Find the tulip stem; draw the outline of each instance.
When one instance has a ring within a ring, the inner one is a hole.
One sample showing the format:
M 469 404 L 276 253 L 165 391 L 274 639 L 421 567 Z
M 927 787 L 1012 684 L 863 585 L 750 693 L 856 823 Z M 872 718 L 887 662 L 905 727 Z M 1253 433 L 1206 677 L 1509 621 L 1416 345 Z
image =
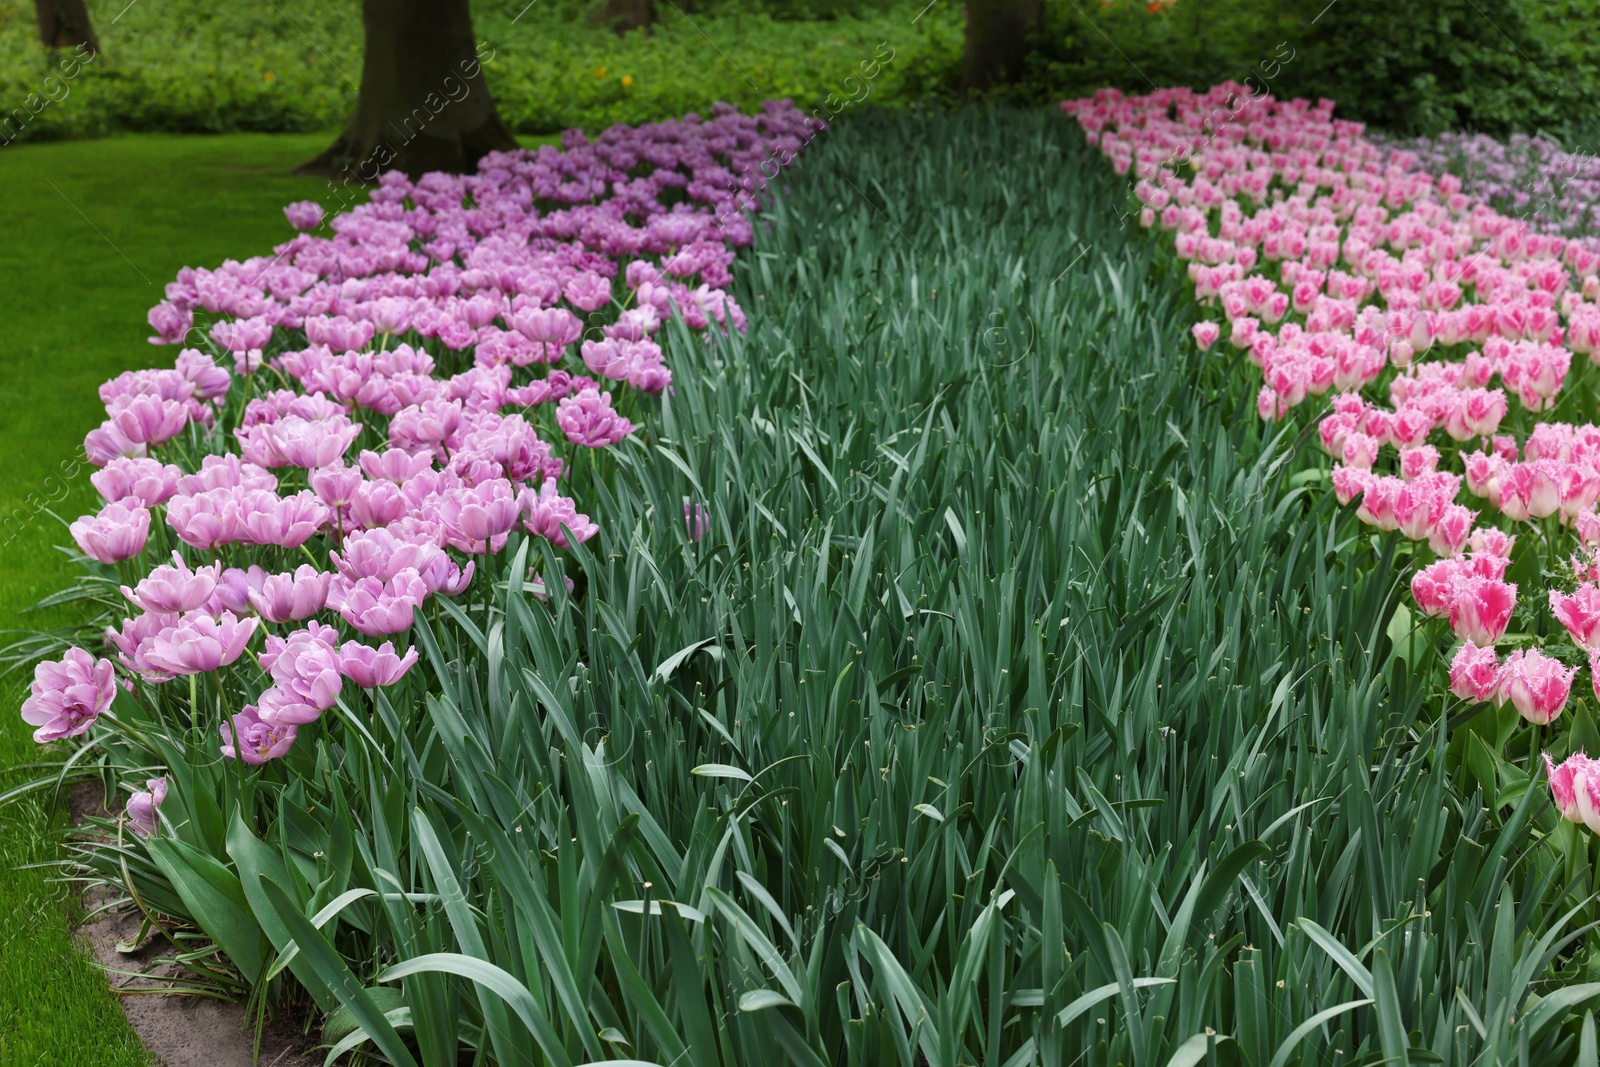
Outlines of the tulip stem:
M 194 674 L 189 674 L 189 683 L 192 726 L 197 736 L 199 735 L 197 692 L 198 675 Z

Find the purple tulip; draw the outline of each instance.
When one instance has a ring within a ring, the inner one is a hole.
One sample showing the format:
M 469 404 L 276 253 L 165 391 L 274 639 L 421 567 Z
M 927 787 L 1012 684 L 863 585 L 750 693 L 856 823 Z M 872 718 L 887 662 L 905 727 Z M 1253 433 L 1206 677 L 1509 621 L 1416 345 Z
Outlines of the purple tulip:
M 307 628 L 293 632 L 285 639 L 274 635 L 267 638 L 260 660 L 263 669 L 268 671 L 279 691 L 319 710 L 326 710 L 336 702 L 341 688 L 339 668 L 337 632 L 332 628 L 312 622 Z
M 220 563 L 191 570 L 176 551 L 172 555 L 175 565 L 165 565 L 154 569 L 133 589 L 123 585 L 120 589 L 126 598 L 147 612 L 173 614 L 186 612 L 203 606 L 211 596 L 219 580 L 221 569 Z
M 116 685 L 110 660 L 98 660 L 82 649 L 70 648 L 59 661 L 41 663 L 36 666 L 30 697 L 22 704 L 21 715 L 25 722 L 36 727 L 33 737 L 36 742 L 42 743 L 86 733 L 101 713 L 113 702 Z
M 258 620 L 251 618 L 240 620 L 229 612 L 216 619 L 200 612 L 192 612 L 181 617 L 177 624 L 163 629 L 151 639 L 142 651 L 145 659 L 156 668 L 176 677 L 214 671 L 238 659 L 258 625 Z
M 590 448 L 605 447 L 616 443 L 632 433 L 635 427 L 629 420 L 616 413 L 612 406 L 610 393 L 588 390 L 562 400 L 558 405 L 557 423 L 570 442 Z
M 139 791 L 132 794 L 125 804 L 125 812 L 133 832 L 141 838 L 152 835 L 156 831 L 158 811 L 165 799 L 168 791 L 168 785 L 166 776 L 146 780 L 147 791 Z
M 339 655 L 339 670 L 347 678 L 360 687 L 369 689 L 393 684 L 405 675 L 418 658 L 418 650 L 413 646 L 402 657 L 396 656 L 392 642 L 385 641 L 376 649 L 355 641 L 347 641 L 342 645 Z
M 127 503 L 116 502 L 106 505 L 97 515 L 81 517 L 70 525 L 69 532 L 85 555 L 102 563 L 113 564 L 138 556 L 143 550 L 149 533 L 150 512 L 142 507 L 130 507 Z
M 526 528 L 529 532 L 547 539 L 558 547 L 570 547 L 562 527 L 566 527 L 582 543 L 598 532 L 598 525 L 590 522 L 587 515 L 578 513 L 574 501 L 559 494 L 554 478 L 544 482 L 537 494 L 531 488 L 523 490 L 520 499 Z
M 272 724 L 261 720 L 256 705 L 245 705 L 238 714 L 232 716 L 231 723 L 221 724 L 220 730 L 223 743 L 220 747 L 221 754 L 228 759 L 241 758 L 246 764 L 259 765 L 285 755 L 296 739 L 297 727 L 289 723 Z
M 306 200 L 288 204 L 284 208 L 284 213 L 292 227 L 301 231 L 309 231 L 317 229 L 321 224 L 324 214 L 322 206 L 314 201 Z
M 322 610 L 326 602 L 330 582 L 333 576 L 332 572 L 320 572 L 309 564 L 302 564 L 293 573 L 263 574 L 259 580 L 248 592 L 249 603 L 261 617 L 275 624 L 304 620 Z

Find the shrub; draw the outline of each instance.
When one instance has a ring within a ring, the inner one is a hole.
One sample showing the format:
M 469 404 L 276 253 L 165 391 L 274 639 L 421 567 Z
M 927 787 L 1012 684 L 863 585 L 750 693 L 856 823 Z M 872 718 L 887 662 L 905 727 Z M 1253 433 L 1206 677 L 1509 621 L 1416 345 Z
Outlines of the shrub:
M 474 6 L 475 30 L 495 51 L 484 70 L 503 117 L 520 134 L 542 134 L 577 127 L 595 131 L 616 123 L 634 124 L 707 109 L 719 100 L 750 110 L 768 98 L 790 96 L 810 112 L 832 94 L 881 102 L 907 99 L 928 77 L 910 73 L 959 63 L 959 33 L 948 10 L 934 10 L 910 27 L 915 10 L 896 9 L 821 21 L 783 21 L 728 5 L 705 15 L 685 16 L 664 5 L 659 24 L 621 37 L 585 22 L 583 4 L 533 7 L 511 0 L 486 0 Z M 361 64 L 362 36 L 358 4 L 353 0 L 249 6 L 207 4 L 197 0 L 131 7 L 114 25 L 102 18 L 103 55 L 86 62 L 44 52 L 34 32 L 31 3 L 0 0 L 0 98 L 11 109 L 9 127 L 0 123 L 0 141 L 100 134 L 120 130 L 214 131 L 331 129 L 345 121 L 354 104 Z M 881 44 L 895 56 L 871 79 L 862 79 L 861 65 L 872 62 Z
M 1149 5 L 1118 0 L 1096 5 L 1048 3 L 1025 94 L 1039 101 L 1086 93 L 1107 85 L 1141 93 L 1172 84 L 1202 89 L 1225 80 L 1265 82 L 1278 97 L 1333 98 L 1341 115 L 1403 133 L 1431 133 L 1463 128 L 1496 133 L 1587 125 L 1600 103 L 1600 64 L 1587 44 L 1600 32 L 1600 6 L 1589 0 L 1536 3 L 1525 0 L 1424 0 L 1404 5 L 1377 0 L 1346 0 L 1308 5 L 1277 0 L 1191 0 Z

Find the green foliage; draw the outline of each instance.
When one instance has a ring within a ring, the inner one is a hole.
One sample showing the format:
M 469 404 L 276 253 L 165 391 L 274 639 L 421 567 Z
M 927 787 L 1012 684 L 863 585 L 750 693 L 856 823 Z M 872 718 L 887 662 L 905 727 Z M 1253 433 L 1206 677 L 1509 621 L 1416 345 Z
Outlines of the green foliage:
M 1593 116 L 1600 103 L 1600 65 L 1590 44 L 1600 33 L 1600 7 L 1591 0 L 1429 0 L 1400 4 L 1385 0 L 1322 0 L 1309 4 L 1279 0 L 1183 0 L 1150 12 L 1143 3 L 1078 4 L 1049 2 L 1026 93 L 1037 100 L 1080 95 L 1109 84 L 1136 93 L 1171 84 L 1204 88 L 1227 78 L 1266 86 L 1278 96 L 1330 97 L 1339 103 L 1339 114 L 1399 132 L 1431 134 L 1452 128 L 1495 133 L 1580 127 L 1579 140 L 1593 142 Z
M 1585 946 L 1594 842 L 1557 817 L 1525 761 L 1451 751 L 1438 657 L 1394 624 L 1409 562 L 1397 537 L 1374 535 L 1339 507 L 1285 428 L 1264 439 L 1242 358 L 1196 352 L 1184 277 L 1161 247 L 1115 216 L 1125 190 L 1067 124 L 1048 114 L 975 111 L 854 116 L 809 149 L 736 274 L 750 332 L 709 342 L 669 323 L 676 389 L 628 443 L 598 457 L 600 536 L 564 554 L 527 539 L 493 559 L 480 600 L 431 602 L 415 630 L 424 658 L 400 686 L 348 698 L 285 759 L 251 772 L 215 761 L 215 737 L 169 736 L 125 701 L 115 713 L 163 750 L 177 780 L 164 811 L 180 842 L 125 852 L 148 902 L 230 944 L 267 996 L 336 1000 L 341 1045 L 434 1067 L 468 1054 L 493 1063 L 824 1064 L 1093 1064 L 1566 1063 L 1590 1047 L 1600 967 Z M 710 508 L 711 533 L 688 540 L 684 500 Z M 528 571 L 547 575 L 548 601 L 530 595 Z
M 620 37 L 589 22 L 585 3 L 529 4 L 524 0 L 482 0 L 474 5 L 475 31 L 494 51 L 484 68 L 504 120 L 519 133 L 533 134 L 661 120 L 726 100 L 750 111 L 765 98 L 790 96 L 809 111 L 833 93 L 860 98 L 860 68 L 884 42 L 897 54 L 866 87 L 874 101 L 901 100 L 959 59 L 959 14 L 939 8 L 911 25 L 919 5 L 870 6 L 858 17 L 835 11 L 822 21 L 779 21 L 773 14 L 798 14 L 797 7 L 770 11 L 727 2 L 698 15 L 662 2 L 657 26 Z M 31 2 L 0 0 L 0 122 L 0 141 L 100 134 L 120 130 L 219 131 L 325 130 L 341 125 L 353 108 L 362 68 L 360 5 L 354 0 L 293 0 L 261 5 L 221 5 L 195 0 L 133 5 L 112 22 L 123 4 L 90 4 L 105 53 L 87 62 L 45 52 L 37 40 Z

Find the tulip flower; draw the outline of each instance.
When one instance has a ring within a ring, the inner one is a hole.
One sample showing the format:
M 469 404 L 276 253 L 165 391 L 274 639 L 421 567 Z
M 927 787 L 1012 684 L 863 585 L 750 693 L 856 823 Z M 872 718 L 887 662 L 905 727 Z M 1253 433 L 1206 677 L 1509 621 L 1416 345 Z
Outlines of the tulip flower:
M 152 835 L 156 831 L 158 812 L 167 795 L 168 785 L 166 776 L 146 780 L 147 791 L 134 792 L 125 803 L 125 812 L 131 828 L 135 835 L 142 838 Z
M 238 714 L 220 726 L 222 739 L 221 754 L 228 759 L 241 758 L 246 764 L 259 765 L 285 755 L 296 739 L 297 727 L 289 723 L 272 724 L 261 720 L 256 705 L 245 705 Z
M 109 504 L 94 516 L 84 516 L 72 523 L 68 530 L 85 555 L 102 563 L 114 564 L 136 557 L 143 551 L 149 533 L 150 513 L 144 508 L 118 502 Z
M 373 688 L 391 685 L 403 677 L 419 657 L 416 647 L 409 648 L 403 657 L 397 656 L 392 643 L 385 640 L 377 649 L 354 641 L 347 641 L 341 647 L 338 659 L 339 671 L 347 678 L 362 688 Z
M 116 689 L 112 664 L 105 659 L 98 660 L 82 649 L 70 648 L 59 661 L 43 662 L 36 666 L 29 696 L 22 705 L 21 714 L 24 721 L 37 728 L 33 735 L 35 741 L 42 744 L 62 738 L 80 736 L 88 731 L 102 712 L 111 705 Z
M 1480 647 L 1492 647 L 1503 636 L 1516 601 L 1517 586 L 1503 581 L 1474 576 L 1457 583 L 1449 611 L 1450 624 L 1453 632 L 1462 640 Z
M 155 568 L 135 588 L 121 587 L 123 596 L 147 612 L 174 614 L 180 614 L 203 606 L 211 596 L 220 578 L 221 564 L 190 570 L 178 552 L 172 554 L 174 565 Z
M 330 582 L 333 576 L 332 572 L 320 572 L 309 564 L 302 564 L 292 573 L 261 575 L 259 581 L 248 590 L 248 599 L 251 606 L 267 621 L 278 624 L 306 619 L 321 610 L 326 602 Z
M 1551 613 L 1564 627 L 1577 645 L 1591 652 L 1600 652 L 1600 588 L 1590 582 L 1583 582 L 1575 589 L 1573 594 L 1567 595 L 1553 589 L 1548 594 Z
M 141 649 L 144 659 L 159 670 L 175 676 L 206 673 L 231 664 L 240 656 L 259 623 L 255 618 L 238 619 L 231 612 L 215 618 L 200 612 L 192 612 L 179 618 L 175 624 L 163 628 Z
M 1537 725 L 1546 725 L 1560 715 L 1566 704 L 1576 668 L 1563 668 L 1560 662 L 1536 650 L 1518 650 L 1508 657 L 1501 671 L 1500 691 L 1526 720 Z
M 1501 681 L 1501 666 L 1493 648 L 1480 648 L 1471 644 L 1463 644 L 1456 653 L 1450 669 L 1451 690 L 1458 696 L 1465 700 L 1480 702 L 1492 701 L 1498 693 Z

